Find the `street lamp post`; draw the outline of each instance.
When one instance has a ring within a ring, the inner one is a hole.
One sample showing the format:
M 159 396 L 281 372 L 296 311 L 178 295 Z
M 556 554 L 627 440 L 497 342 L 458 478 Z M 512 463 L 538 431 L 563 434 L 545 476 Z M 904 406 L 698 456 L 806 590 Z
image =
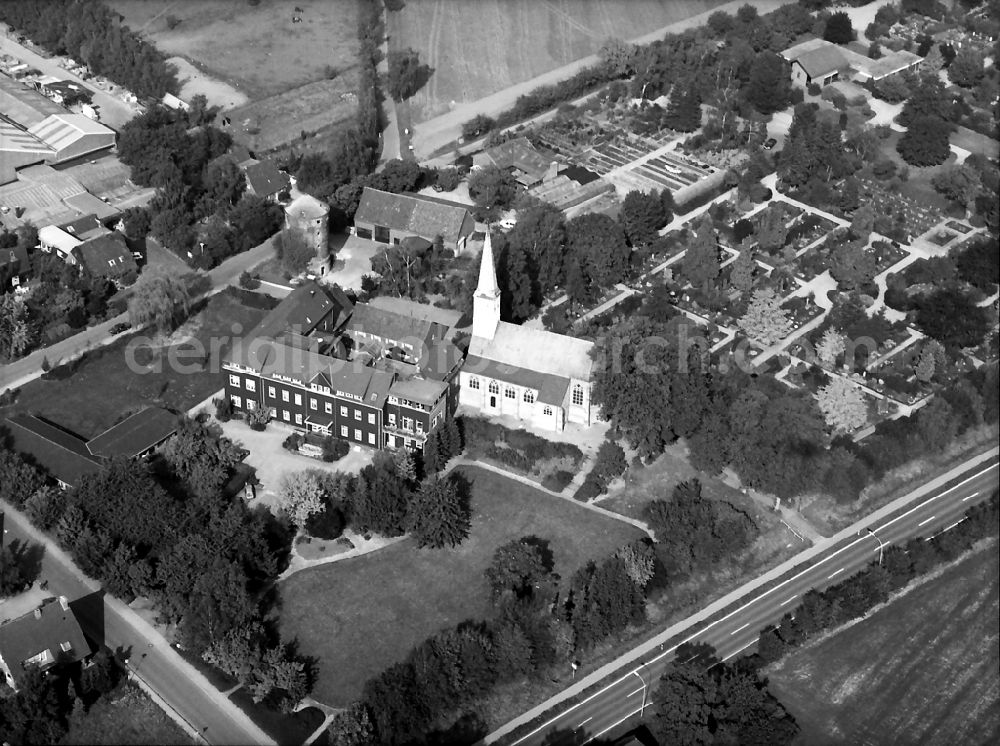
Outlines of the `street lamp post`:
M 885 544 L 872 528 L 868 527 L 866 529 L 869 534 L 878 542 L 879 546 L 879 561 L 880 567 L 882 563 Z
M 638 677 L 642 683 L 642 699 L 640 709 L 640 718 L 642 718 L 644 713 L 644 708 L 646 703 L 647 685 L 645 681 L 639 672 L 644 664 L 641 664 L 639 668 L 631 672 Z

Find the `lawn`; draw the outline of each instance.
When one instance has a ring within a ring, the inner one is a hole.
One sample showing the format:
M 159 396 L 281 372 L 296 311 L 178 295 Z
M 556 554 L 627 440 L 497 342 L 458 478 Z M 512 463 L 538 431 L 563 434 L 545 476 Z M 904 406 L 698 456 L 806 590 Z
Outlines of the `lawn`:
M 231 338 L 240 336 L 259 322 L 265 314 L 263 310 L 246 307 L 227 293 L 220 293 L 210 299 L 204 309 L 197 313 L 170 338 L 171 344 L 154 348 L 140 347 L 134 356 L 136 363 L 155 366 L 152 372 L 142 373 L 131 371 L 127 361 L 129 339 L 142 339 L 141 335 L 127 335 L 108 346 L 91 352 L 78 362 L 69 376 L 55 380 L 62 369 L 54 371 L 50 380 L 37 379 L 22 387 L 14 404 L 0 412 L 2 416 L 17 412 L 29 412 L 46 417 L 85 438 L 91 438 L 135 411 L 150 405 L 157 405 L 185 412 L 225 386 L 220 354 L 214 355 L 206 368 L 196 357 L 194 361 L 183 356 L 202 349 L 208 352 L 213 343 L 225 351 Z M 172 356 L 193 369 L 190 373 L 173 370 L 168 361 Z
M 318 677 L 313 697 L 326 704 L 342 706 L 357 697 L 366 679 L 405 657 L 411 648 L 437 631 L 469 619 L 488 617 L 490 606 L 483 574 L 497 546 L 519 537 L 533 535 L 549 542 L 557 572 L 565 581 L 590 559 L 600 559 L 642 534 L 630 525 L 609 519 L 566 500 L 555 498 L 491 472 L 470 467 L 461 471 L 472 483 L 472 534 L 457 549 L 419 549 L 411 538 L 368 555 L 329 564 L 294 574 L 280 585 L 282 635 L 287 639 L 297 638 L 302 653 L 319 658 Z
M 479 99 L 597 52 L 609 37 L 631 39 L 722 5 L 726 0 L 464 0 L 407 0 L 405 8 L 389 21 L 389 42 L 392 50 L 413 48 L 434 71 L 427 85 L 411 99 L 414 121 L 420 122 L 448 111 L 452 102 L 461 103 Z
M 911 591 L 865 619 L 784 658 L 769 671 L 770 688 L 794 716 L 801 727 L 799 744 L 850 743 L 934 743 L 947 744 L 996 743 L 1000 733 L 1000 690 L 998 630 L 1000 562 L 995 541 L 988 546 Z
M 63 744 L 98 744 L 110 746 L 137 744 L 190 745 L 194 742 L 155 704 L 136 686 L 126 685 L 123 691 L 114 693 L 94 704 L 88 712 L 80 718 L 74 710 L 69 731 L 62 741 Z
M 191 61 L 211 75 L 230 83 L 255 101 L 325 78 L 325 69 L 328 65 L 340 74 L 356 65 L 357 6 L 354 0 L 266 0 L 254 6 L 244 0 L 110 0 L 109 5 L 125 17 L 125 23 L 135 31 L 142 33 L 168 56 L 181 56 Z M 180 21 L 172 30 L 167 27 L 170 16 Z M 295 16 L 301 17 L 301 22 L 292 24 Z

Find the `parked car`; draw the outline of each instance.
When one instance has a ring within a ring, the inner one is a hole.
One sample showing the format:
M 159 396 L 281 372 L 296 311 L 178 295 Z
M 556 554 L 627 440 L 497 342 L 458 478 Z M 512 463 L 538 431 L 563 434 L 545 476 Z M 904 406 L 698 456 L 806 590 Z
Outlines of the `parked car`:
M 127 322 L 121 322 L 114 325 L 110 328 L 110 334 L 115 335 L 125 332 L 131 328 L 131 324 Z
M 765 150 L 770 150 L 774 148 L 777 142 L 775 138 L 770 138 L 765 141 L 763 146 Z

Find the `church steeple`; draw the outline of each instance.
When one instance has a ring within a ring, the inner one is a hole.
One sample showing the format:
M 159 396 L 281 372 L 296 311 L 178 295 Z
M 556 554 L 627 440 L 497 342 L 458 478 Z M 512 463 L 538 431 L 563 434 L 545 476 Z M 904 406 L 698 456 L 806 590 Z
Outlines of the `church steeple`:
M 500 320 L 500 292 L 497 281 L 490 232 L 488 226 L 486 233 L 482 254 L 478 285 L 473 300 L 473 336 L 481 337 L 487 339 L 493 339 L 495 332 Z

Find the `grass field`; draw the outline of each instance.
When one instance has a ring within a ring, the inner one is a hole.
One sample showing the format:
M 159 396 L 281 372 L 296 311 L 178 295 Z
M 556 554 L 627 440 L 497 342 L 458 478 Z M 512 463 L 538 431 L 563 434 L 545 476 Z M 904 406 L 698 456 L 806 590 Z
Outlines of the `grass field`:
M 216 371 L 200 370 L 200 366 L 182 357 L 185 350 L 210 349 L 210 340 L 240 336 L 263 318 L 264 311 L 245 307 L 226 293 L 211 297 L 205 308 L 190 319 L 172 338 L 177 343 L 154 351 L 138 349 L 135 359 L 141 364 L 161 364 L 156 372 L 141 374 L 129 370 L 125 356 L 127 337 L 85 356 L 72 375 L 61 380 L 36 379 L 22 387 L 15 403 L 0 413 L 27 412 L 42 415 L 85 438 L 93 437 L 128 415 L 146 406 L 155 404 L 180 411 L 188 410 L 225 385 L 217 354 L 215 363 Z M 166 358 L 172 351 L 181 361 L 197 369 L 190 373 L 174 371 Z M 240 324 L 240 331 L 234 336 L 233 324 Z
M 971 744 L 996 743 L 1000 735 L 1000 649 L 997 624 L 1000 583 L 1000 559 L 995 540 L 985 548 L 904 595 L 867 618 L 809 647 L 792 653 L 769 671 L 771 689 L 803 728 L 797 743 L 804 745 L 843 743 Z
M 126 746 L 132 744 L 190 745 L 194 742 L 155 704 L 137 687 L 128 684 L 122 692 L 114 694 L 95 703 L 87 713 L 80 717 L 74 712 L 69 731 L 62 741 L 63 744 L 99 744 L 103 746 Z
M 558 498 L 554 498 L 496 474 L 475 468 L 462 471 L 472 482 L 472 534 L 459 548 L 442 550 L 420 549 L 409 539 L 364 556 L 298 572 L 280 585 L 282 634 L 286 639 L 297 638 L 302 653 L 319 658 L 319 673 L 313 696 L 324 704 L 343 705 L 355 698 L 368 678 L 403 658 L 413 646 L 437 631 L 467 619 L 483 618 L 489 614 L 489 600 L 483 574 L 499 544 L 530 534 L 549 541 L 557 572 L 565 580 L 589 560 L 603 557 L 641 534 L 638 530 Z
M 390 49 L 413 48 L 419 52 L 421 60 L 435 70 L 428 84 L 412 99 L 414 121 L 420 122 L 449 110 L 451 101 L 459 103 L 475 100 L 595 53 L 609 37 L 631 39 L 723 4 L 727 0 L 474 0 L 408 0 L 396 19 L 390 19 Z
M 357 8 L 355 0 L 264 0 L 254 7 L 244 0 L 110 0 L 109 5 L 124 16 L 127 26 L 144 35 L 168 56 L 182 56 L 212 75 L 234 85 L 252 100 L 262 99 L 323 78 L 326 65 L 342 72 L 356 66 L 356 30 Z M 180 22 L 171 31 L 167 19 L 172 16 Z M 301 17 L 301 22 L 292 24 L 293 15 Z M 295 13 L 296 6 L 304 12 Z

